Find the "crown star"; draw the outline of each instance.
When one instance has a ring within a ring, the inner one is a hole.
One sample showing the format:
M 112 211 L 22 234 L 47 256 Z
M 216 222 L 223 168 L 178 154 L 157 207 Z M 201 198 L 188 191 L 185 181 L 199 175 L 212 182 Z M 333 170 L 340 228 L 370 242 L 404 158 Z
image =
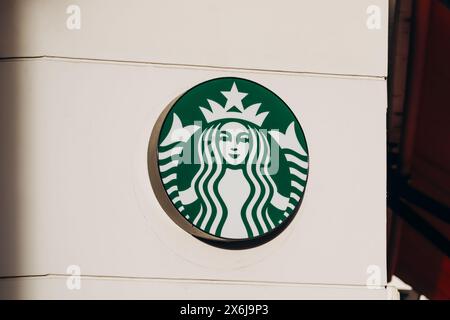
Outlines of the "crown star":
M 220 91 L 227 99 L 226 105 L 223 107 L 218 103 L 210 99 L 207 99 L 210 109 L 199 107 L 206 120 L 208 123 L 219 120 L 227 120 L 232 119 L 243 120 L 254 124 L 260 127 L 269 113 L 267 112 L 258 113 L 261 103 L 257 103 L 244 108 L 242 102 L 243 99 L 248 93 L 239 92 L 235 83 L 233 85 L 230 91 Z M 241 112 L 228 111 L 234 107 L 238 109 Z
M 224 107 L 226 111 L 230 110 L 231 108 L 236 107 L 239 111 L 244 112 L 244 108 L 242 102 L 243 99 L 248 95 L 247 93 L 239 92 L 235 83 L 234 81 L 232 87 L 230 91 L 221 91 L 221 92 L 227 99 L 227 101 L 225 107 Z

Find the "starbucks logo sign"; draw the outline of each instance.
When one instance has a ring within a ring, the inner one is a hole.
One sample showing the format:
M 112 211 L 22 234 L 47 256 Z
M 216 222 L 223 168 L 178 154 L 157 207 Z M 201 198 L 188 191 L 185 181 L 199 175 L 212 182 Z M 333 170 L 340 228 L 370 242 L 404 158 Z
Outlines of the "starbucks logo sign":
M 154 128 L 150 141 L 148 156 L 149 172 L 153 188 L 161 205 L 171 218 L 183 229 L 200 238 L 217 242 L 242 242 L 269 239 L 281 231 L 292 219 L 299 208 L 304 195 L 308 175 L 309 161 L 307 143 L 299 122 L 291 110 L 281 98 L 267 88 L 250 80 L 229 77 L 213 79 L 195 86 L 177 98 L 163 111 Z

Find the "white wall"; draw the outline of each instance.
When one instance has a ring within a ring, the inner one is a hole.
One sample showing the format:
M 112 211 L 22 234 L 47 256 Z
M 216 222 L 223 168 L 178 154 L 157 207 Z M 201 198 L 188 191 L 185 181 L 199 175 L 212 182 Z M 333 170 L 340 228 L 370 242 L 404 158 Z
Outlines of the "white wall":
M 11 149 L 3 147 L 2 152 L 13 150 L 2 163 L 2 172 L 7 173 L 2 188 L 10 188 L 11 196 L 2 201 L 0 231 L 0 276 L 52 275 L 40 278 L 39 286 L 20 280 L 15 286 L 15 296 L 54 297 L 55 290 L 66 297 L 101 297 L 112 290 L 110 282 L 98 280 L 92 290 L 70 294 L 63 281 L 51 280 L 64 274 L 68 265 L 79 265 L 86 281 L 99 276 L 147 280 L 146 288 L 159 287 L 147 281 L 158 278 L 180 288 L 204 281 L 244 282 L 251 287 L 241 297 L 255 297 L 262 283 L 273 282 L 278 289 L 268 288 L 275 298 L 280 287 L 296 285 L 284 291 L 287 298 L 315 297 L 320 288 L 332 287 L 333 295 L 324 289 L 324 297 L 350 297 L 344 293 L 355 287 L 354 296 L 373 297 L 375 291 L 365 290 L 368 265 L 380 266 L 380 285 L 386 284 L 385 184 L 385 140 L 387 27 L 387 1 L 367 1 L 361 0 L 331 1 L 242 2 L 180 1 L 44 1 L 16 1 L 14 7 L 3 6 L 0 15 L 1 24 L 10 26 L 0 45 L 0 56 L 14 58 L 0 60 L 0 102 L 3 114 L 3 139 Z M 163 108 L 175 97 L 199 82 L 220 76 L 237 76 L 257 81 L 277 93 L 293 109 L 305 132 L 310 152 L 310 173 L 305 199 L 295 220 L 281 235 L 265 245 L 250 250 L 232 251 L 215 248 L 197 240 L 176 226 L 161 209 L 150 186 L 146 161 L 147 145 L 152 127 Z M 82 21 L 81 30 L 67 31 L 65 9 L 71 2 L 80 5 Z M 366 8 L 375 2 L 381 9 L 382 25 L 381 30 L 368 30 Z M 219 286 L 206 286 L 191 297 L 222 297 L 233 294 Z M 121 283 L 115 290 L 132 296 L 143 297 L 134 285 Z M 0 280 L 0 292 L 11 292 L 11 280 Z M 379 289 L 376 298 L 390 297 L 384 289 Z M 301 284 L 313 284 L 311 291 Z M 158 297 L 154 292 L 146 297 Z

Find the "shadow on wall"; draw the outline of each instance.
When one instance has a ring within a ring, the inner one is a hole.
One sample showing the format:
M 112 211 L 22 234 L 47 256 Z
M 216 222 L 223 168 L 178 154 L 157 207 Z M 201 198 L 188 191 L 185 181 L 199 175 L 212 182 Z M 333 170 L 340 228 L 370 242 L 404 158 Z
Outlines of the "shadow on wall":
M 20 181 L 20 154 L 26 157 L 26 150 L 21 150 L 20 123 L 20 100 L 21 96 L 20 87 L 19 65 L 9 58 L 17 55 L 19 45 L 18 41 L 20 33 L 20 20 L 18 16 L 19 9 L 17 1 L 0 1 L 0 299 L 20 298 L 20 293 L 17 288 L 8 288 L 8 277 L 20 275 L 22 267 L 20 239 L 22 235 L 20 226 L 21 222 Z

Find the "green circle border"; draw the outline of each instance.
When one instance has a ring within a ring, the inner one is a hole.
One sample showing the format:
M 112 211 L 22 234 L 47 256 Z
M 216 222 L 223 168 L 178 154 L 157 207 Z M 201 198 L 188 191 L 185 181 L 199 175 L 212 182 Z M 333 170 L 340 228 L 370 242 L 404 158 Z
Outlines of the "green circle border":
M 191 227 L 200 232 L 192 232 L 184 228 L 177 223 L 182 229 L 202 241 L 224 249 L 247 249 L 259 246 L 272 240 L 284 231 L 296 216 L 304 200 L 308 183 L 310 171 L 310 155 L 306 135 L 300 122 L 291 108 L 287 105 L 283 99 L 274 92 L 265 86 L 255 81 L 238 77 L 219 77 L 210 79 L 197 84 L 187 90 L 175 98 L 163 111 L 160 117 L 164 115 L 161 125 L 157 133 L 156 145 L 148 148 L 148 161 L 150 161 L 150 151 L 158 153 L 159 145 L 161 141 L 161 133 L 162 129 L 166 124 L 168 116 L 179 101 L 193 90 L 207 83 L 224 79 L 231 80 L 237 80 L 247 82 L 260 87 L 272 94 L 285 106 L 297 123 L 304 140 L 308 159 L 308 164 L 307 175 L 302 196 L 295 207 L 291 214 L 273 229 L 265 233 L 252 238 L 242 239 L 235 239 L 216 236 L 199 228 L 193 224 L 181 214 L 175 206 L 162 183 L 161 173 L 159 167 L 158 159 L 156 159 L 156 166 L 158 170 L 158 177 L 160 181 L 166 197 L 169 201 L 173 208 L 184 221 L 188 223 Z M 166 212 L 167 215 L 173 220 L 172 216 Z M 208 235 L 203 238 L 201 234 Z M 150 172 L 150 164 L 148 163 L 148 167 Z M 155 188 L 152 183 L 153 190 Z M 152 148 L 156 150 L 150 150 Z

